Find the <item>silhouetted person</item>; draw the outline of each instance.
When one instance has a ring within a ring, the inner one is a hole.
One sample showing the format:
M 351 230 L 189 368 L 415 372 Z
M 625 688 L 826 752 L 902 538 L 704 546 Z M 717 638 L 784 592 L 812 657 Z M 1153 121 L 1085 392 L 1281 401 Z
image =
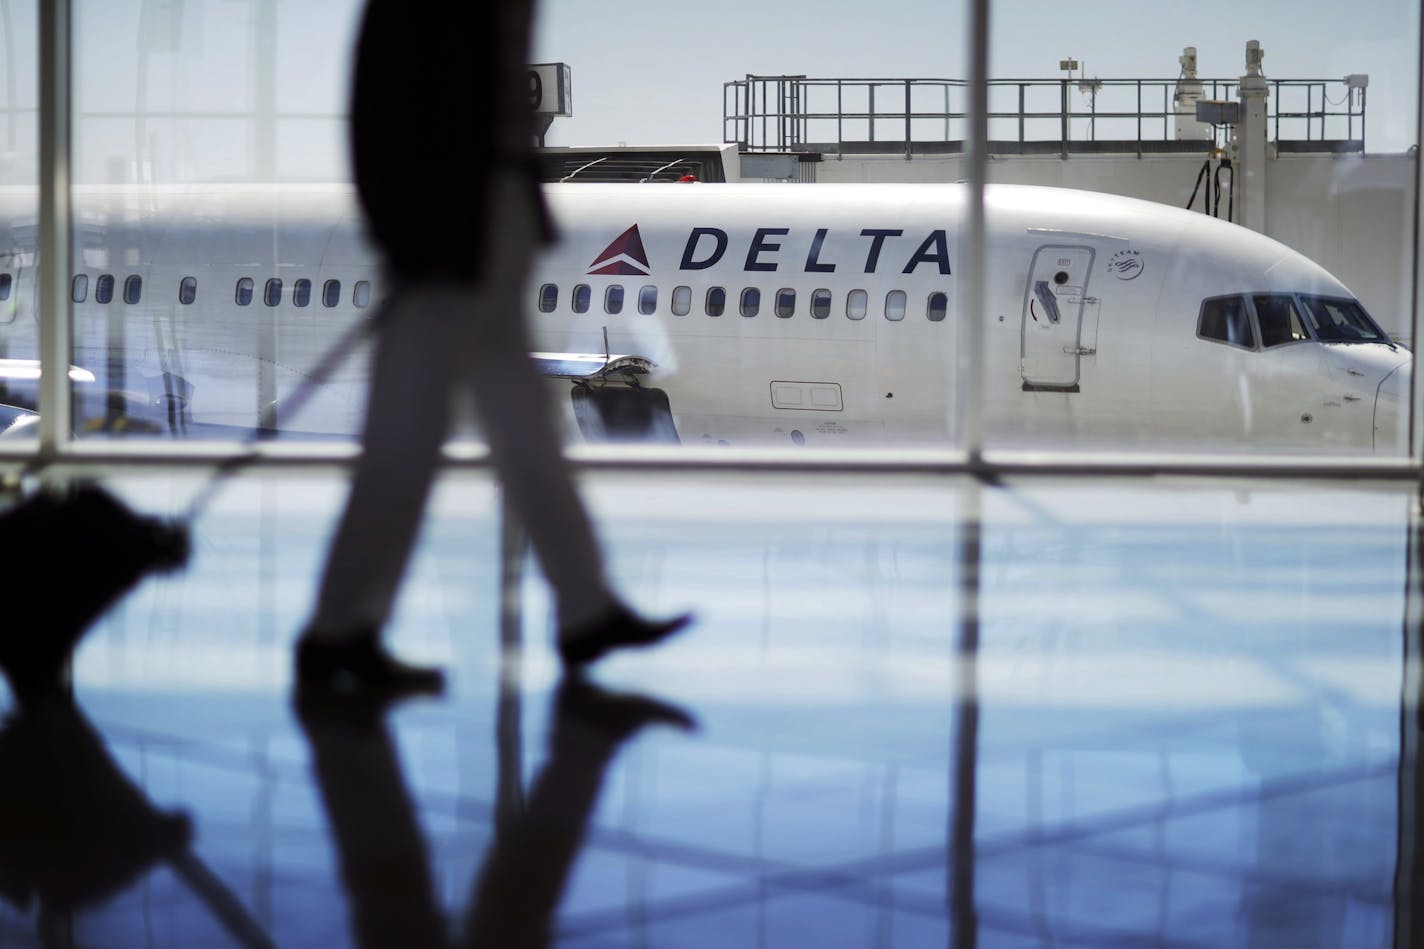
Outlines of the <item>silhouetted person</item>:
M 369 0 L 358 44 L 351 111 L 351 134 L 356 185 L 371 235 L 382 253 L 392 288 L 379 319 L 360 461 L 345 511 L 332 543 L 315 611 L 297 645 L 297 678 L 308 685 L 339 689 L 440 690 L 444 678 L 438 670 L 408 666 L 389 655 L 379 641 L 411 552 L 450 421 L 452 397 L 471 385 L 494 465 L 509 503 L 527 531 L 557 600 L 559 652 L 567 667 L 582 666 L 612 648 L 653 643 L 685 625 L 689 616 L 658 622 L 641 619 L 620 601 L 608 584 L 598 543 L 561 454 L 545 384 L 530 360 L 521 295 L 532 252 L 552 235 L 535 172 L 526 74 L 533 0 L 446 4 Z
M 523 811 L 499 825 L 477 878 L 462 941 L 468 946 L 507 949 L 545 946 L 551 941 L 551 923 L 607 770 L 621 744 L 649 725 L 664 724 L 685 729 L 695 727 L 693 720 L 678 708 L 641 696 L 607 692 L 578 677 L 566 677 L 555 696 L 547 761 L 536 778 Z M 385 722 L 385 711 L 395 698 L 389 693 L 334 694 L 326 690 L 297 689 L 297 716 L 311 743 L 314 770 L 334 838 L 349 899 L 353 933 L 360 946 L 435 946 L 444 941 L 445 926 L 433 891 L 428 854 Z

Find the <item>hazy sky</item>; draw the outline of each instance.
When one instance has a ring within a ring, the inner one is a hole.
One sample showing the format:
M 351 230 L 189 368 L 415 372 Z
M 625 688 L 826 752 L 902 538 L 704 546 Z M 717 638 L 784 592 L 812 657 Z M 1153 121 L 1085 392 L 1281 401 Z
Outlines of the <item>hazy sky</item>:
M 722 84 L 748 75 L 805 74 L 812 77 L 963 78 L 966 72 L 964 5 L 926 0 L 780 0 L 723 0 L 708 4 L 680 4 L 666 0 L 541 0 L 535 61 L 568 63 L 572 71 L 574 116 L 556 120 L 547 140 L 553 145 L 686 144 L 722 141 Z M 1347 6 L 1335 0 L 1081 0 L 999 0 L 992 13 L 991 76 L 1006 78 L 1058 78 L 1058 60 L 1074 57 L 1099 78 L 1175 78 L 1183 46 L 1197 46 L 1201 76 L 1231 79 L 1243 74 L 1245 41 L 1259 39 L 1265 51 L 1264 70 L 1269 78 L 1341 78 L 1348 73 L 1369 73 L 1367 147 L 1372 151 L 1400 151 L 1416 142 L 1418 0 L 1370 0 Z

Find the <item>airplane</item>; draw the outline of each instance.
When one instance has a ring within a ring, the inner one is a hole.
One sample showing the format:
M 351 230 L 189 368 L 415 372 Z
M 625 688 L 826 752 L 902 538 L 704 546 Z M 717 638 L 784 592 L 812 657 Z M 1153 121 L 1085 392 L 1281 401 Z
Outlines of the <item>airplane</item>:
M 536 363 L 557 387 L 570 433 L 586 440 L 818 447 L 947 445 L 957 437 L 956 375 L 965 318 L 983 322 L 984 425 L 994 445 L 1144 447 L 1396 455 L 1406 452 L 1412 361 L 1337 278 L 1284 244 L 1213 217 L 1132 198 L 1046 187 L 991 184 L 986 187 L 986 308 L 976 317 L 963 306 L 964 184 L 691 184 L 545 184 L 560 239 L 539 256 L 526 290 Z M 80 434 L 124 430 L 189 436 L 250 431 L 269 416 L 281 432 L 344 436 L 358 432 L 367 376 L 364 353 L 317 381 L 302 409 L 284 414 L 333 340 L 379 307 L 384 282 L 350 185 L 75 187 L 73 370 Z M 34 302 L 34 191 L 0 191 L 0 404 L 31 413 L 37 337 Z

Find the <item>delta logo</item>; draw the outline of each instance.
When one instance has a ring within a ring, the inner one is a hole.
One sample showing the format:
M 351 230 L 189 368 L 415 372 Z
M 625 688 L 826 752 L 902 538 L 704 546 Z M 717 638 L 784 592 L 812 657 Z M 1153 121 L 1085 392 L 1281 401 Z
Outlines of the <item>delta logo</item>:
M 878 273 L 884 250 L 902 274 L 912 274 L 922 267 L 932 267 L 942 276 L 952 274 L 949 236 L 945 229 L 933 229 L 921 238 L 897 228 L 861 228 L 856 235 L 840 235 L 832 245 L 830 228 L 816 228 L 808 246 L 801 234 L 785 227 L 758 227 L 748 239 L 739 235 L 733 261 L 745 254 L 741 269 L 747 273 L 779 271 L 783 265 L 800 268 L 806 273 L 835 273 L 841 265 L 858 266 L 867 274 Z M 635 223 L 606 246 L 590 264 L 587 276 L 651 276 L 651 265 L 638 227 Z M 677 270 L 683 272 L 711 269 L 721 263 L 734 243 L 727 230 L 715 227 L 692 227 L 688 233 Z
M 635 223 L 608 245 L 592 263 L 587 275 L 627 275 L 650 276 L 650 264 L 637 226 Z

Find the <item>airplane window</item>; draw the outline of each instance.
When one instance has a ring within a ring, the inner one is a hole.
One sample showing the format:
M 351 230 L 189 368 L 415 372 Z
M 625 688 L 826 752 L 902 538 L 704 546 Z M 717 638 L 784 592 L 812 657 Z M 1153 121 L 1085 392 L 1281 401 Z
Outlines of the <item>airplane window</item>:
M 339 304 L 341 289 L 341 281 L 334 279 L 326 280 L 323 286 L 322 297 L 322 304 L 326 307 L 334 307 Z
M 610 285 L 605 292 L 605 312 L 609 314 L 614 315 L 621 313 L 624 302 L 624 287 L 621 285 Z
M 656 286 L 645 286 L 640 289 L 638 308 L 640 313 L 644 315 L 650 315 L 656 312 L 657 302 L 657 290 Z
M 538 299 L 538 307 L 540 312 L 547 313 L 554 312 L 557 306 L 558 298 L 558 287 L 554 284 L 544 284 L 540 287 Z
M 826 289 L 818 289 L 813 292 L 811 303 L 811 316 L 816 319 L 825 319 L 829 316 L 831 308 L 831 292 Z
M 112 301 L 114 285 L 114 277 L 109 274 L 102 274 L 95 280 L 94 298 L 97 303 L 106 304 Z
M 784 288 L 777 292 L 775 312 L 778 318 L 790 318 L 794 313 L 796 298 L 796 293 L 794 289 Z
M 894 290 L 887 294 L 885 306 L 885 315 L 887 320 L 894 321 L 903 320 L 906 310 L 906 293 L 902 290 Z
M 674 287 L 671 306 L 673 314 L 679 316 L 686 315 L 690 312 L 691 304 L 691 287 L 683 286 Z
M 1199 322 L 1198 336 L 1204 339 L 1222 342 L 1247 349 L 1255 349 L 1255 338 L 1245 306 L 1244 298 L 1233 296 L 1203 301 Z
M 1303 295 L 1301 299 L 1306 309 L 1305 317 L 1315 338 L 1323 341 L 1338 342 L 1354 342 L 1365 341 L 1388 342 L 1389 338 L 1368 315 L 1358 302 L 1348 299 L 1316 297 Z
M 265 304 L 270 307 L 280 305 L 283 286 L 282 280 L 278 278 L 270 278 L 265 282 L 263 299 Z
M 743 317 L 754 317 L 759 313 L 760 291 L 756 288 L 746 288 L 742 291 L 740 303 L 740 312 Z
M 927 317 L 930 322 L 939 322 L 945 320 L 947 313 L 947 295 L 942 292 L 934 292 L 929 296 L 927 307 Z
M 141 300 L 142 281 L 142 277 L 137 275 L 132 275 L 125 279 L 123 290 L 123 299 L 126 304 L 136 304 Z
M 238 306 L 247 306 L 252 302 L 254 285 L 252 278 L 244 277 L 237 281 L 235 296 L 235 301 Z
M 859 289 L 849 291 L 847 296 L 846 309 L 846 316 L 852 320 L 861 320 L 865 318 L 867 310 L 868 299 L 866 291 Z
M 708 290 L 706 298 L 706 314 L 713 317 L 720 317 L 725 310 L 726 294 L 725 289 L 720 287 L 713 287 Z
M 73 302 L 84 302 L 87 297 L 88 285 L 88 277 L 84 274 L 76 274 L 72 281 L 72 298 Z
M 0 301 L 7 300 L 10 295 L 12 284 L 12 275 L 8 273 L 4 273 L 0 275 Z
M 305 307 L 309 304 L 311 295 L 311 280 L 304 278 L 298 280 L 294 283 L 293 304 L 298 307 Z
M 1272 295 L 1257 295 L 1253 297 L 1262 346 L 1266 348 L 1309 338 L 1294 300 L 1290 295 L 1276 294 Z
M 584 313 L 589 310 L 591 299 L 591 290 L 588 285 L 580 284 L 574 287 L 572 297 L 572 308 L 575 313 Z
M 362 280 L 357 282 L 354 287 L 353 296 L 353 302 L 356 307 L 363 308 L 369 305 L 371 301 L 371 285 L 369 281 Z
M 189 276 L 185 276 L 180 283 L 179 296 L 180 303 L 184 305 L 189 305 L 193 303 L 196 297 L 196 291 L 197 283 L 196 278 Z

